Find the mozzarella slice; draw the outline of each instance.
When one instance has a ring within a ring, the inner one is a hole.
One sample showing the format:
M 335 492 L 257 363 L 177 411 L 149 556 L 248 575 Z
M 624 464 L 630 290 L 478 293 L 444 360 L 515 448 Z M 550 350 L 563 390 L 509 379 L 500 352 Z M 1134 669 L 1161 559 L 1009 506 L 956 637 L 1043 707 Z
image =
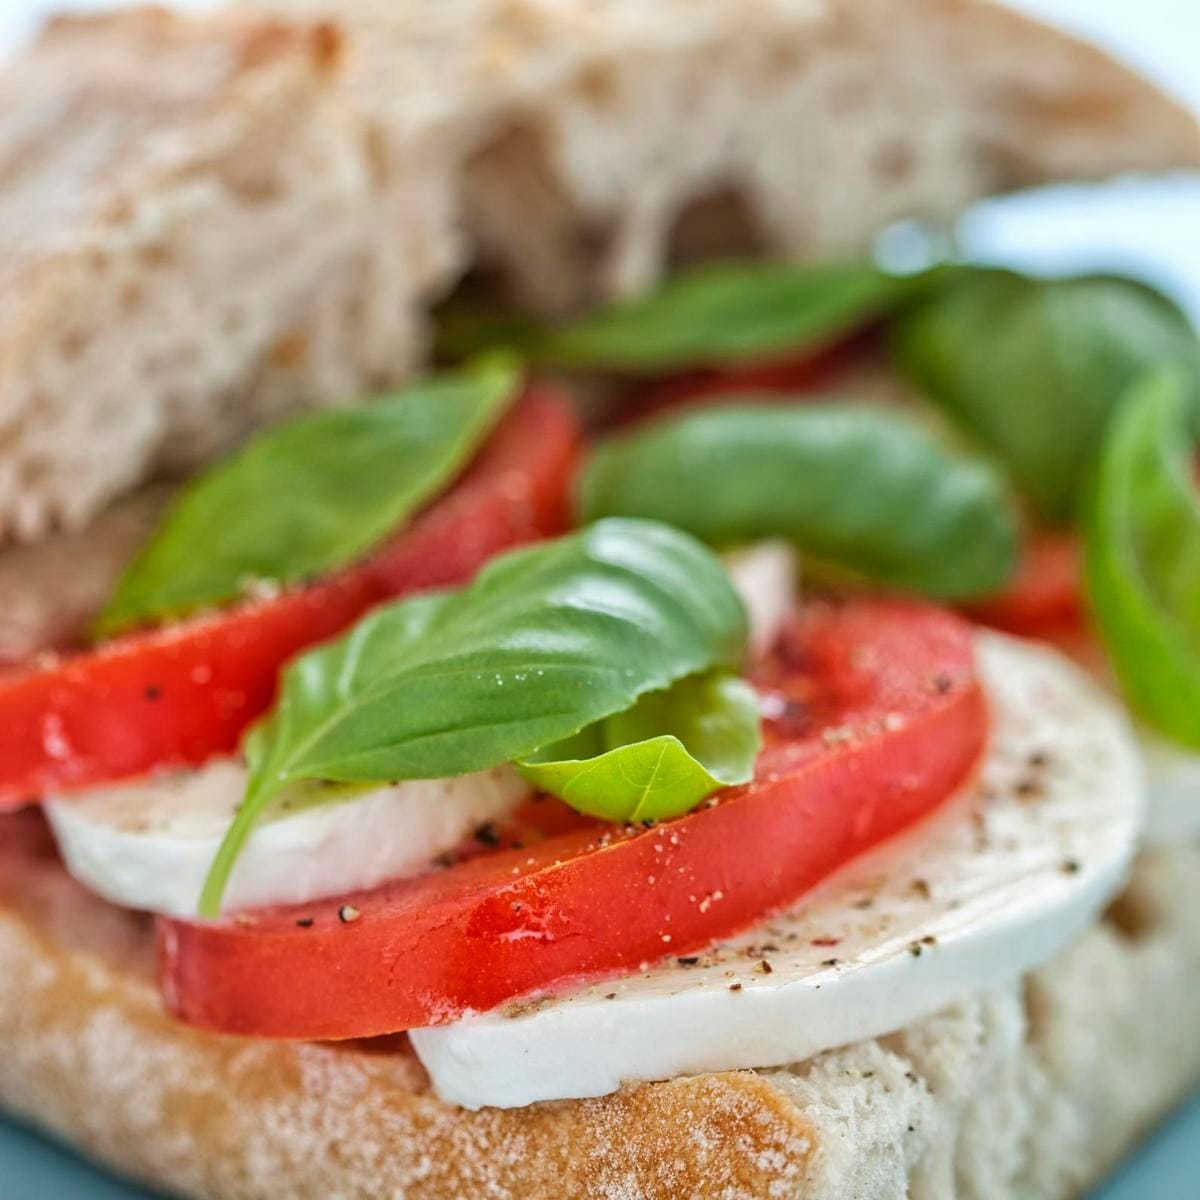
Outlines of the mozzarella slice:
M 1144 759 L 1147 776 L 1149 806 L 1146 835 L 1149 844 L 1174 846 L 1183 840 L 1200 839 L 1200 755 L 1146 730 L 1139 730 L 1138 739 Z
M 368 887 L 424 868 L 440 853 L 454 848 L 481 825 L 505 815 L 530 793 L 514 770 L 505 767 L 453 779 L 405 782 L 279 813 L 262 823 L 252 834 L 230 877 L 223 907 L 228 910 L 308 901 Z M 196 916 L 202 884 L 245 788 L 246 768 L 233 760 L 218 760 L 194 771 L 160 776 L 46 801 L 45 809 L 67 868 L 83 884 L 118 905 L 189 918 Z
M 782 541 L 772 540 L 755 543 L 724 555 L 724 561 L 735 587 L 745 604 L 749 621 L 751 652 L 759 658 L 770 650 L 798 601 L 798 565 L 796 553 L 791 545 Z
M 1142 811 L 1142 786 L 1137 749 L 1118 709 L 1083 673 L 1051 650 L 994 634 L 979 634 L 978 650 L 993 709 L 993 732 L 979 779 L 926 826 L 853 865 L 790 911 L 692 960 L 670 960 L 638 975 L 534 998 L 449 1024 L 411 1032 L 412 1043 L 441 1098 L 471 1108 L 603 1095 L 628 1080 L 659 1079 L 709 1071 L 782 1065 L 855 1040 L 885 1035 L 971 994 L 998 986 L 1045 961 L 1088 926 L 1122 883 L 1136 847 Z

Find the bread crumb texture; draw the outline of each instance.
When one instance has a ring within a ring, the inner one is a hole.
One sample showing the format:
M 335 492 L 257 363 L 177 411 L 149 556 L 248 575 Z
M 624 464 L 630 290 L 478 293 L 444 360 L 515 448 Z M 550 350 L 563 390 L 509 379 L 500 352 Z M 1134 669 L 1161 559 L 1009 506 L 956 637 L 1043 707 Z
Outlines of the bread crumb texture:
M 0 824 L 0 1102 L 107 1163 L 185 1196 L 219 1200 L 375 1200 L 382 1196 L 421 1200 L 572 1200 L 760 1200 L 961 1200 L 974 1197 L 1069 1198 L 1094 1179 L 1200 1075 L 1200 1017 L 1193 995 L 1200 969 L 1200 846 L 1146 852 L 1114 911 L 1059 959 L 1020 983 L 961 1005 L 891 1037 L 830 1052 L 786 1070 L 732 1072 L 630 1087 L 603 1099 L 469 1113 L 438 1102 L 403 1037 L 336 1046 L 242 1040 L 187 1030 L 164 1015 L 152 982 L 150 931 L 144 921 L 94 900 L 65 875 L 37 818 L 17 815 Z
M 1200 137 L 1189 115 L 1092 49 L 980 0 L 531 0 L 405 4 L 384 0 L 261 0 L 230 12 L 195 18 L 154 10 L 54 21 L 34 48 L 0 75 L 0 541 L 33 540 L 54 527 L 77 529 L 115 497 L 153 476 L 192 467 L 288 411 L 344 401 L 414 370 L 424 358 L 427 308 L 474 268 L 520 302 L 555 311 L 649 286 L 675 260 L 760 246 L 794 258 L 858 248 L 885 222 L 912 215 L 945 222 L 975 197 L 1029 184 L 1200 164 Z

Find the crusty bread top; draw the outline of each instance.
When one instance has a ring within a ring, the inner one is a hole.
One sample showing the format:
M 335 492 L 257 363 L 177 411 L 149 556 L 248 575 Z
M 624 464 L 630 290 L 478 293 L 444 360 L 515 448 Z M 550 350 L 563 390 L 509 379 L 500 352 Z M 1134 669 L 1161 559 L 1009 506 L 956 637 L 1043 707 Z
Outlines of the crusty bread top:
M 1190 115 L 1093 49 L 980 0 L 395 0 L 253 0 L 273 12 L 185 18 L 153 10 L 57 23 L 0 81 L 0 543 L 81 525 L 117 495 L 158 472 L 203 461 L 257 426 L 304 405 L 335 403 L 411 370 L 423 359 L 425 310 L 476 265 L 496 271 L 516 298 L 551 310 L 649 286 L 676 258 L 746 244 L 797 257 L 861 246 L 882 223 L 905 215 L 945 220 L 979 196 L 1041 181 L 1200 165 L 1200 135 Z

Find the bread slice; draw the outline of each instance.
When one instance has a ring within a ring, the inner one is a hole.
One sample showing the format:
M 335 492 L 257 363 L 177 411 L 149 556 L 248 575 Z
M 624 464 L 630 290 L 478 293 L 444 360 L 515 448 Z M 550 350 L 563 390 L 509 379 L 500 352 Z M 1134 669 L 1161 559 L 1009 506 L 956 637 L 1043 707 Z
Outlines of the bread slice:
M 1058 959 L 1011 987 L 971 1000 L 889 1038 L 852 1045 L 783 1070 L 731 1072 L 630 1087 L 603 1099 L 470 1113 L 438 1102 L 403 1037 L 336 1046 L 241 1040 L 189 1030 L 165 1016 L 151 978 L 151 935 L 147 919 L 109 907 L 80 889 L 57 864 L 41 821 L 29 813 L 0 821 L 0 1103 L 109 1165 L 180 1195 L 212 1200 L 373 1200 L 384 1195 L 414 1200 L 700 1200 L 950 1200 L 1071 1197 L 1100 1176 L 1200 1075 L 1200 1011 L 1193 1001 L 1200 972 L 1200 844 L 1152 850 L 1142 855 L 1130 888 L 1105 919 Z
M 249 0 L 268 11 L 338 14 L 351 44 L 346 91 L 391 146 L 456 129 L 467 155 L 462 186 L 472 261 L 502 272 L 514 299 L 556 309 L 646 288 L 672 256 L 758 246 L 796 258 L 860 249 L 885 223 L 910 216 L 945 223 L 979 197 L 1038 184 L 1195 164 L 1199 146 L 1194 118 L 1096 50 L 992 3 L 970 0 L 630 0 L 481 0 L 435 6 L 381 0 Z M 396 102 L 395 79 L 404 78 L 406 104 Z
M 56 526 L 77 529 L 118 495 L 161 471 L 190 467 L 289 409 L 344 400 L 412 369 L 423 355 L 426 308 L 474 266 L 500 276 L 513 297 L 553 309 L 648 286 L 672 258 L 747 245 L 797 257 L 861 246 L 884 221 L 910 215 L 944 221 L 976 197 L 1039 182 L 1200 165 L 1200 133 L 1188 114 L 1097 51 L 980 0 L 573 0 L 462 0 L 441 4 L 377 0 L 259 0 L 259 9 L 189 19 L 155 10 L 57 22 L 0 81 L 0 542 L 37 539 Z
M 311 321 L 314 293 L 346 295 L 356 272 L 363 170 L 353 125 L 340 112 L 332 83 L 340 46 L 333 28 L 234 15 L 193 22 L 157 9 L 119 15 L 64 19 L 52 23 L 30 54 L 0 76 L 0 540 L 36 538 L 55 525 L 77 528 L 114 497 L 163 468 L 189 466 L 241 439 L 248 429 L 307 399 L 271 386 L 272 363 L 288 363 Z M 308 356 L 315 394 L 354 388 L 358 377 L 341 375 L 343 350 Z

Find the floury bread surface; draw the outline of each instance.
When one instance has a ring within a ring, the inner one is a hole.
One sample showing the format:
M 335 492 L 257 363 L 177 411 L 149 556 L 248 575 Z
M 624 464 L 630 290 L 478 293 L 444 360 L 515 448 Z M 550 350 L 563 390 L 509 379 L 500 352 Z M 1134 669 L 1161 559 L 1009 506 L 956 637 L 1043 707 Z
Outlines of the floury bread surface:
M 553 310 L 649 286 L 672 260 L 754 246 L 797 258 L 861 247 L 883 222 L 906 215 L 946 220 L 977 197 L 1033 183 L 1200 165 L 1200 139 L 1193 118 L 1098 52 L 981 0 L 602 0 L 348 0 L 260 0 L 260 9 L 189 18 L 152 10 L 54 22 L 35 48 L 0 74 L 0 543 L 81 526 L 116 496 L 157 473 L 190 467 L 293 408 L 344 401 L 413 370 L 425 354 L 427 307 L 477 266 L 519 300 Z
M 859 1043 L 784 1070 L 732 1072 L 631 1087 L 604 1099 L 469 1113 L 438 1102 L 402 1039 L 338 1046 L 249 1041 L 194 1032 L 166 1017 L 150 977 L 150 930 L 145 920 L 101 904 L 72 882 L 54 859 L 43 826 L 30 815 L 0 821 L 0 1102 L 116 1168 L 197 1200 L 251 1200 L 403 1197 L 407 1200 L 681 1200 L 898 1200 L 1067 1200 L 1099 1177 L 1200 1076 L 1200 1011 L 1193 1001 L 1200 972 L 1200 845 L 1145 852 L 1126 895 L 1072 949 L 1030 977 L 882 1040 Z

